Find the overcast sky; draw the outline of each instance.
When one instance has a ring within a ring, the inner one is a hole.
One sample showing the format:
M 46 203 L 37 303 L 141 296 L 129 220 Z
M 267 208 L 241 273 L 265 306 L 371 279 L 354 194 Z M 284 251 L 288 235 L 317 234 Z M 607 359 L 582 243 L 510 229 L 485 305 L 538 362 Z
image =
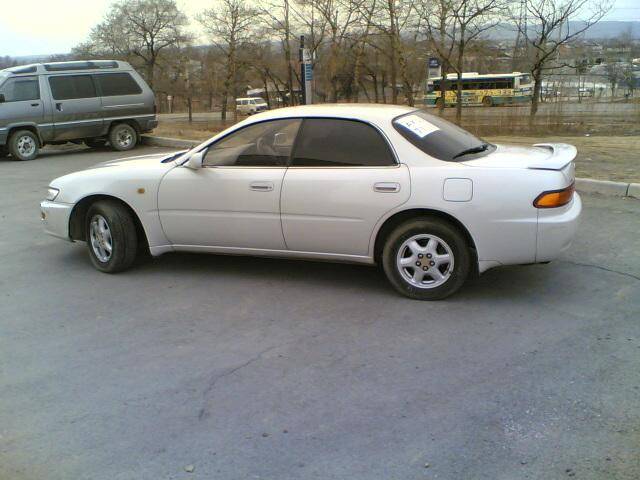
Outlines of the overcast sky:
M 3 0 L 3 6 L 0 15 L 0 56 L 44 55 L 69 52 L 71 48 L 86 39 L 92 27 L 102 19 L 113 0 Z M 617 0 L 614 8 L 607 17 L 608 20 L 640 20 L 640 5 L 637 0 Z M 212 4 L 212 0 L 178 0 L 179 5 L 191 20 L 198 13 Z

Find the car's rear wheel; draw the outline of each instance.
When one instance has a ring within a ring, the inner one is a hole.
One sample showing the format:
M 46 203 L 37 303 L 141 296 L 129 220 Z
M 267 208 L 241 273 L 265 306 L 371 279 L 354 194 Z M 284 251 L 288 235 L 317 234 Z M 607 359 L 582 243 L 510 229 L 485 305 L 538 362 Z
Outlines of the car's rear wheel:
M 489 107 L 493 106 L 493 101 L 492 97 L 488 96 L 484 96 L 486 97 L 483 97 L 482 102 L 483 105 Z
M 98 270 L 108 273 L 114 273 L 125 270 L 131 266 L 135 261 L 138 248 L 138 238 L 135 223 L 131 214 L 125 206 L 114 201 L 105 200 L 94 203 L 88 210 L 86 219 L 85 232 L 87 244 L 91 261 Z
M 119 151 L 125 151 L 133 149 L 136 145 L 138 141 L 138 135 L 135 128 L 128 124 L 122 123 L 123 124 L 118 124 L 112 127 L 109 134 L 109 142 L 112 148 Z
M 26 130 L 21 130 L 12 134 L 9 141 L 9 151 L 14 159 L 23 161 L 35 159 L 38 155 L 39 151 L 39 139 L 32 131 Z
M 464 236 L 451 224 L 436 218 L 422 218 L 406 222 L 398 226 L 387 238 L 382 255 L 383 267 L 387 277 L 396 290 L 408 297 L 421 300 L 437 300 L 445 298 L 456 292 L 464 283 L 471 269 L 471 254 Z

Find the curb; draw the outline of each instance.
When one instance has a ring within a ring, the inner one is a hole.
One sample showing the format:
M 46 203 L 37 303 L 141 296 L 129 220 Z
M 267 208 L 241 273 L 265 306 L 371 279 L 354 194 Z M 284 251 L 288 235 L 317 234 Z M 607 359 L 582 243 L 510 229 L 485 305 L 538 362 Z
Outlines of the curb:
M 608 196 L 640 198 L 640 183 L 618 182 L 603 180 L 599 180 L 584 178 L 576 178 L 575 184 L 577 190 L 583 193 L 594 193 Z M 141 143 L 145 145 L 175 148 L 192 148 L 203 142 L 192 140 L 185 140 L 145 135 L 141 137 Z

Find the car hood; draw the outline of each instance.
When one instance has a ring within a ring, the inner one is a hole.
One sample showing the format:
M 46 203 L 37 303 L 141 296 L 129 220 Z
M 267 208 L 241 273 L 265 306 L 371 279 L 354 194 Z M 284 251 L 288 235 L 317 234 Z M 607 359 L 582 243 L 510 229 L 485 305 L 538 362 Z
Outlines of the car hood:
M 531 147 L 508 145 L 497 145 L 496 150 L 489 154 L 479 158 L 462 162 L 466 165 L 480 167 L 513 168 L 542 169 L 545 170 L 561 170 L 574 160 L 577 153 L 576 148 L 572 145 L 560 143 L 542 143 L 533 145 Z
M 183 150 L 185 151 L 173 152 L 168 153 L 166 152 L 137 156 L 111 160 L 99 163 L 88 168 L 89 169 L 108 167 L 144 168 L 145 167 L 156 166 L 165 160 L 178 154 L 184 153 L 188 150 Z M 171 161 L 166 163 L 168 168 L 176 165 Z

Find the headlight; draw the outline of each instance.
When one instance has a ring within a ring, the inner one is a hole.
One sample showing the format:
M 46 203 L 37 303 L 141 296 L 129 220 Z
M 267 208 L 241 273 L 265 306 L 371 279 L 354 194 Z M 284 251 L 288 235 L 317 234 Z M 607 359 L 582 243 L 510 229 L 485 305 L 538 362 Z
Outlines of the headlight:
M 61 190 L 52 187 L 48 187 L 46 196 L 46 200 L 51 201 L 55 200 L 55 199 L 58 195 L 60 191 Z

